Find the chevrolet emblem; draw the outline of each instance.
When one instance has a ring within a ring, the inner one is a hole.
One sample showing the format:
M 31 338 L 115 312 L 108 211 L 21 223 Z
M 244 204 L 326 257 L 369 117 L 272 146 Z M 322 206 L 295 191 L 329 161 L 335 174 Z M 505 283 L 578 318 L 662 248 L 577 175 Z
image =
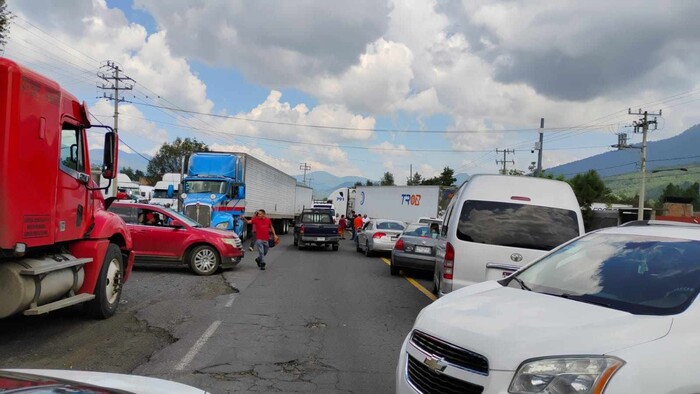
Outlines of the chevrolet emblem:
M 444 359 L 445 358 L 436 358 L 429 356 L 425 358 L 424 363 L 426 366 L 435 372 L 442 372 L 446 369 L 447 365 L 447 364 Z

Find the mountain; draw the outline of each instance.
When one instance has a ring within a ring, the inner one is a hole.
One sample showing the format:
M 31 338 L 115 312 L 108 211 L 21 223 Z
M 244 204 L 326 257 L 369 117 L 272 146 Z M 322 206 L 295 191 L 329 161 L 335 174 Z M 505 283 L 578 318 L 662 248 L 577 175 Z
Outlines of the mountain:
M 148 164 L 147 160 L 137 154 L 133 153 L 127 153 L 119 150 L 118 164 L 120 169 L 126 167 L 130 167 L 135 170 L 141 170 L 145 173 Z M 103 149 L 93 149 L 89 151 L 91 160 L 91 164 L 95 164 L 99 165 L 102 163 L 103 153 Z
M 649 142 L 647 149 L 647 171 L 650 172 L 655 169 L 677 167 L 700 162 L 700 125 L 696 125 L 676 136 L 666 139 Z M 602 177 L 606 177 L 639 171 L 640 150 L 631 148 L 620 151 L 611 151 L 548 169 L 545 170 L 548 174 L 563 175 L 568 178 L 594 168 Z M 637 148 L 641 144 L 635 144 Z
M 353 187 L 357 181 L 365 184 L 368 178 L 356 176 L 351 176 L 339 177 L 324 171 L 314 171 L 306 174 L 307 182 L 311 185 L 314 190 L 313 194 L 315 199 L 321 199 L 325 198 L 336 189 L 346 187 Z M 465 173 L 455 174 L 456 181 L 456 185 L 460 185 L 464 182 L 469 179 L 470 175 Z M 295 177 L 299 183 L 303 183 L 304 175 L 296 175 Z M 372 180 L 376 185 L 379 181 Z

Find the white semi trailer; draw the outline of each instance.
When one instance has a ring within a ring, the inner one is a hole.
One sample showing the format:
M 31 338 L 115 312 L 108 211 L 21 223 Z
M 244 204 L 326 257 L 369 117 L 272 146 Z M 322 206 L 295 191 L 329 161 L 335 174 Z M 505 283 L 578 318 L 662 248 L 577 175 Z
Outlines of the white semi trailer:
M 371 218 L 391 219 L 403 221 L 408 223 L 417 221 L 421 217 L 437 217 L 440 192 L 440 186 L 356 186 L 353 208 L 358 214 L 367 215 Z

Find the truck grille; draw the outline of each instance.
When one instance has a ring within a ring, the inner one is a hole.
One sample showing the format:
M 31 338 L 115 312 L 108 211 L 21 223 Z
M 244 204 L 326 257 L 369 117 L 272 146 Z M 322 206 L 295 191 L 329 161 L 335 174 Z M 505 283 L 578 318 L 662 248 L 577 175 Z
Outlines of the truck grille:
M 408 381 L 419 392 L 425 394 L 448 394 L 452 393 L 469 394 L 481 394 L 485 388 L 475 384 L 463 381 L 439 372 L 435 372 L 419 361 L 409 355 L 408 358 L 407 369 Z
M 192 204 L 185 207 L 185 215 L 190 218 L 196 221 L 203 226 L 209 227 L 211 223 L 211 206 L 207 205 L 199 204 Z
M 468 370 L 484 375 L 488 375 L 489 366 L 488 361 L 484 356 L 478 354 L 451 344 L 419 331 L 415 330 L 412 335 L 411 341 L 414 346 L 425 353 L 442 358 L 447 362 Z

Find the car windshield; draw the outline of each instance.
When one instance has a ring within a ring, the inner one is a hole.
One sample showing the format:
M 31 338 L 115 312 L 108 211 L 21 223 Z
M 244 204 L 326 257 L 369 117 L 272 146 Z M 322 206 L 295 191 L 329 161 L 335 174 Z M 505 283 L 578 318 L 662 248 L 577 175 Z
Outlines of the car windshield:
M 164 211 L 166 211 L 168 215 L 169 215 L 174 218 L 183 222 L 192 227 L 203 227 L 202 225 L 195 221 L 169 208 L 164 208 Z
M 407 227 L 403 233 L 403 235 L 407 236 L 430 237 L 430 231 L 429 226 L 421 224 L 412 224 Z
M 457 227 L 457 237 L 465 241 L 493 245 L 542 250 L 550 250 L 578 236 L 579 232 L 577 215 L 574 211 L 541 206 L 487 201 L 470 200 L 464 202 Z
M 227 193 L 227 182 L 223 181 L 211 180 L 190 180 L 184 182 L 184 189 L 186 193 L 206 193 L 223 194 Z
M 405 228 L 405 226 L 399 223 L 395 222 L 378 222 L 376 228 L 379 230 L 392 230 L 403 231 Z
M 667 315 L 681 313 L 694 300 L 700 288 L 700 241 L 634 235 L 592 234 L 564 246 L 516 275 L 522 283 L 512 281 L 507 284 L 513 287 L 525 287 L 534 291 L 591 303 L 642 315 Z

